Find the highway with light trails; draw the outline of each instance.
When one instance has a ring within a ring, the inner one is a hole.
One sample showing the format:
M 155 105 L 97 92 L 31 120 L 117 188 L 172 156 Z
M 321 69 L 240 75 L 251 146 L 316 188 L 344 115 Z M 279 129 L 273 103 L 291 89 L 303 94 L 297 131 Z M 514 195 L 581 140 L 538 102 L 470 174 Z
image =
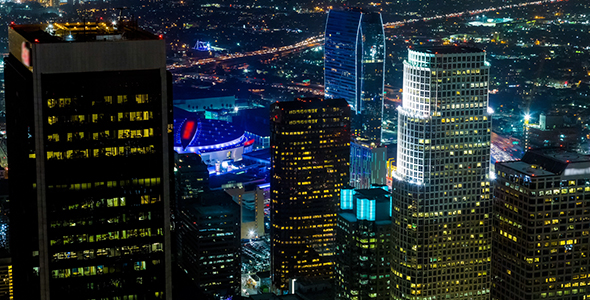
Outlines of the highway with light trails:
M 194 60 L 184 64 L 178 63 L 174 63 L 168 66 L 168 70 L 169 70 L 175 73 L 180 70 L 197 66 L 223 62 L 231 60 L 249 57 L 268 55 L 278 54 L 282 52 L 301 50 L 322 45 L 324 38 L 323 34 L 322 36 L 314 36 L 298 43 L 291 45 L 264 49 L 243 53 L 237 53 L 216 57 Z M 412 19 L 396 22 L 392 22 L 384 24 L 384 27 L 389 29 L 412 23 L 423 21 L 429 21 L 447 18 L 460 17 L 468 15 L 473 15 L 490 12 L 526 6 L 533 5 L 541 5 L 549 3 L 553 3 L 566 1 L 568 0 L 543 0 L 537 1 L 508 5 L 496 7 L 492 7 L 484 9 L 439 15 L 431 17 Z

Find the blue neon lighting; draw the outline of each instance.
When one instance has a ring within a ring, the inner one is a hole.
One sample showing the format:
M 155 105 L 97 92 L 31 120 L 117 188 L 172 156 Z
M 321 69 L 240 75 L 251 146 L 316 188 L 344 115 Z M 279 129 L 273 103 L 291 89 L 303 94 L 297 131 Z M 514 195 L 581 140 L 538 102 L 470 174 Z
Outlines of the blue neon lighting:
M 376 201 L 374 200 L 365 199 L 357 198 L 357 219 L 362 220 L 375 221 L 375 217 Z
M 352 209 L 353 209 L 353 196 L 354 190 L 352 189 L 341 189 L 341 209 L 345 210 Z

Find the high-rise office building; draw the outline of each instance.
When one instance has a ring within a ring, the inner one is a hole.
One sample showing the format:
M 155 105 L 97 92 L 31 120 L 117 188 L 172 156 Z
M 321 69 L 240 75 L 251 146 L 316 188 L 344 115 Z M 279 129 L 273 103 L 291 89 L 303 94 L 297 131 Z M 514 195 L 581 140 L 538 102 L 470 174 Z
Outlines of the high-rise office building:
M 383 112 L 385 49 L 385 38 L 381 13 L 366 13 L 356 9 L 347 10 L 331 10 L 328 14 L 325 32 L 325 63 L 324 68 L 325 94 L 326 98 L 343 98 L 350 104 L 353 111 L 352 133 L 356 140 L 372 145 L 381 145 L 381 127 Z
M 409 48 L 408 59 L 404 62 L 403 103 L 399 108 L 399 131 L 397 155 L 397 167 L 392 185 L 393 214 L 392 281 L 392 299 L 432 299 L 446 298 L 489 299 L 490 226 L 491 205 L 489 179 L 491 119 L 487 111 L 489 66 L 485 59 L 485 52 L 474 48 L 451 46 L 444 47 Z
M 206 295 L 212 296 L 216 299 L 224 299 L 239 295 L 241 280 L 241 266 L 240 255 L 241 251 L 240 226 L 240 205 L 233 201 L 230 195 L 223 191 L 207 191 L 197 195 L 192 199 L 182 199 L 179 204 L 177 222 L 178 256 L 177 254 L 178 263 L 192 280 L 195 285 Z
M 493 215 L 493 230 L 492 279 L 491 298 L 499 300 L 508 299 L 522 300 L 541 299 L 585 299 L 590 297 L 590 278 L 589 274 L 590 258 L 588 254 L 590 247 L 590 208 L 590 156 L 554 149 L 529 150 L 520 161 L 502 162 L 496 164 L 496 178 L 494 192 Z
M 15 297 L 25 299 L 171 299 L 170 201 L 172 176 L 170 78 L 165 67 L 165 40 L 139 29 L 136 25 L 95 23 L 89 22 L 42 25 L 15 25 L 8 29 L 10 54 L 6 59 L 6 94 L 11 176 L 10 182 L 12 254 Z
M 391 270 L 390 263 L 391 255 L 390 251 L 391 243 L 391 193 L 381 188 L 370 188 L 372 189 L 342 190 L 341 205 L 342 210 L 338 215 L 337 240 L 335 298 L 355 300 L 371 299 L 390 300 L 390 282 Z
M 350 149 L 350 108 L 344 99 L 298 99 L 294 101 L 274 103 L 271 107 L 271 158 L 272 162 L 271 177 L 271 269 L 274 288 L 280 292 L 287 290 L 289 280 L 304 277 L 333 278 L 336 217 L 339 208 L 340 190 L 348 181 Z

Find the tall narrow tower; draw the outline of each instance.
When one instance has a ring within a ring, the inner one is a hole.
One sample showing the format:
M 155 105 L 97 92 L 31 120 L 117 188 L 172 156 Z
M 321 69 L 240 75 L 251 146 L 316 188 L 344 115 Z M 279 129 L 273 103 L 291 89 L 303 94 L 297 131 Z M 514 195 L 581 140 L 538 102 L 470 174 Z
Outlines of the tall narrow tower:
M 170 102 L 171 85 L 165 64 L 165 43 L 161 38 L 132 26 L 86 23 L 12 26 L 8 31 L 10 55 L 6 59 L 6 98 L 11 177 L 10 188 L 14 283 L 15 297 L 25 299 L 171 299 L 170 205 L 172 165 L 170 131 L 172 121 Z
M 381 13 L 366 13 L 359 10 L 350 9 L 341 11 L 331 10 L 328 15 L 325 33 L 325 98 L 343 98 L 352 106 L 353 114 L 352 133 L 356 140 L 373 146 L 381 144 L 381 127 L 383 112 L 384 75 L 385 55 L 385 38 Z
M 404 64 L 403 105 L 399 107 L 399 140 L 397 158 L 398 162 L 392 189 L 393 244 L 392 251 L 392 299 L 456 298 L 489 299 L 490 231 L 491 202 L 488 176 L 490 160 L 490 134 L 491 120 L 487 111 L 489 66 L 485 59 L 485 52 L 476 48 L 452 47 L 411 48 Z
M 271 158 L 272 162 L 271 181 L 271 248 L 272 254 L 271 269 L 274 288 L 279 291 L 286 291 L 290 280 L 305 277 L 313 277 L 327 279 L 332 278 L 334 274 L 335 234 L 341 189 L 348 181 L 350 149 L 350 108 L 344 99 L 298 99 L 294 101 L 276 103 L 271 106 Z

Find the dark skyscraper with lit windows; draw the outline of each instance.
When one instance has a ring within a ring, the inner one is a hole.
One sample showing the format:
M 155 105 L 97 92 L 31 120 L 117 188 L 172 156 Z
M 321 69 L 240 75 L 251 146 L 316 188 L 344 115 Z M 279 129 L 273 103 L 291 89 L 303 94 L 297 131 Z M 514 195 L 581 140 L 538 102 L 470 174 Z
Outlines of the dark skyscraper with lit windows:
M 392 216 L 393 220 L 391 269 L 392 273 L 392 299 L 489 299 L 490 295 L 491 219 L 491 197 L 489 177 L 491 116 L 488 112 L 488 95 L 489 65 L 485 58 L 485 52 L 474 48 L 452 46 L 438 47 L 409 48 L 408 58 L 404 63 L 403 102 L 399 109 L 399 132 L 397 154 L 397 170 L 393 173 L 392 194 Z
M 541 299 L 561 299 L 568 300 L 587 299 L 590 295 L 588 270 L 590 263 L 588 252 L 590 248 L 590 209 L 590 157 L 558 148 L 528 150 L 521 161 L 496 162 L 496 178 L 494 186 L 493 221 L 492 239 L 493 239 L 491 300 L 513 299 L 518 300 Z
M 280 292 L 286 291 L 290 280 L 307 277 L 327 279 L 334 276 L 335 235 L 340 199 L 340 190 L 348 181 L 350 149 L 350 108 L 344 99 L 329 99 L 311 98 L 285 102 L 277 102 L 271 106 L 271 245 L 271 270 L 274 289 Z
M 170 137 L 171 110 L 169 104 L 171 85 L 165 62 L 165 44 L 163 40 L 132 25 L 95 23 L 82 24 L 16 25 L 9 29 L 9 55 L 5 61 L 7 117 L 11 173 L 10 186 L 14 287 L 16 299 L 171 299 L 170 205 L 172 164 Z
M 331 10 L 328 15 L 325 33 L 325 61 L 324 70 L 325 92 L 326 98 L 343 98 L 350 104 L 353 112 L 352 133 L 356 140 L 373 146 L 381 144 L 381 126 L 383 114 L 385 54 L 385 37 L 382 18 L 380 13 L 367 13 L 357 9 L 348 9 L 346 10 Z

